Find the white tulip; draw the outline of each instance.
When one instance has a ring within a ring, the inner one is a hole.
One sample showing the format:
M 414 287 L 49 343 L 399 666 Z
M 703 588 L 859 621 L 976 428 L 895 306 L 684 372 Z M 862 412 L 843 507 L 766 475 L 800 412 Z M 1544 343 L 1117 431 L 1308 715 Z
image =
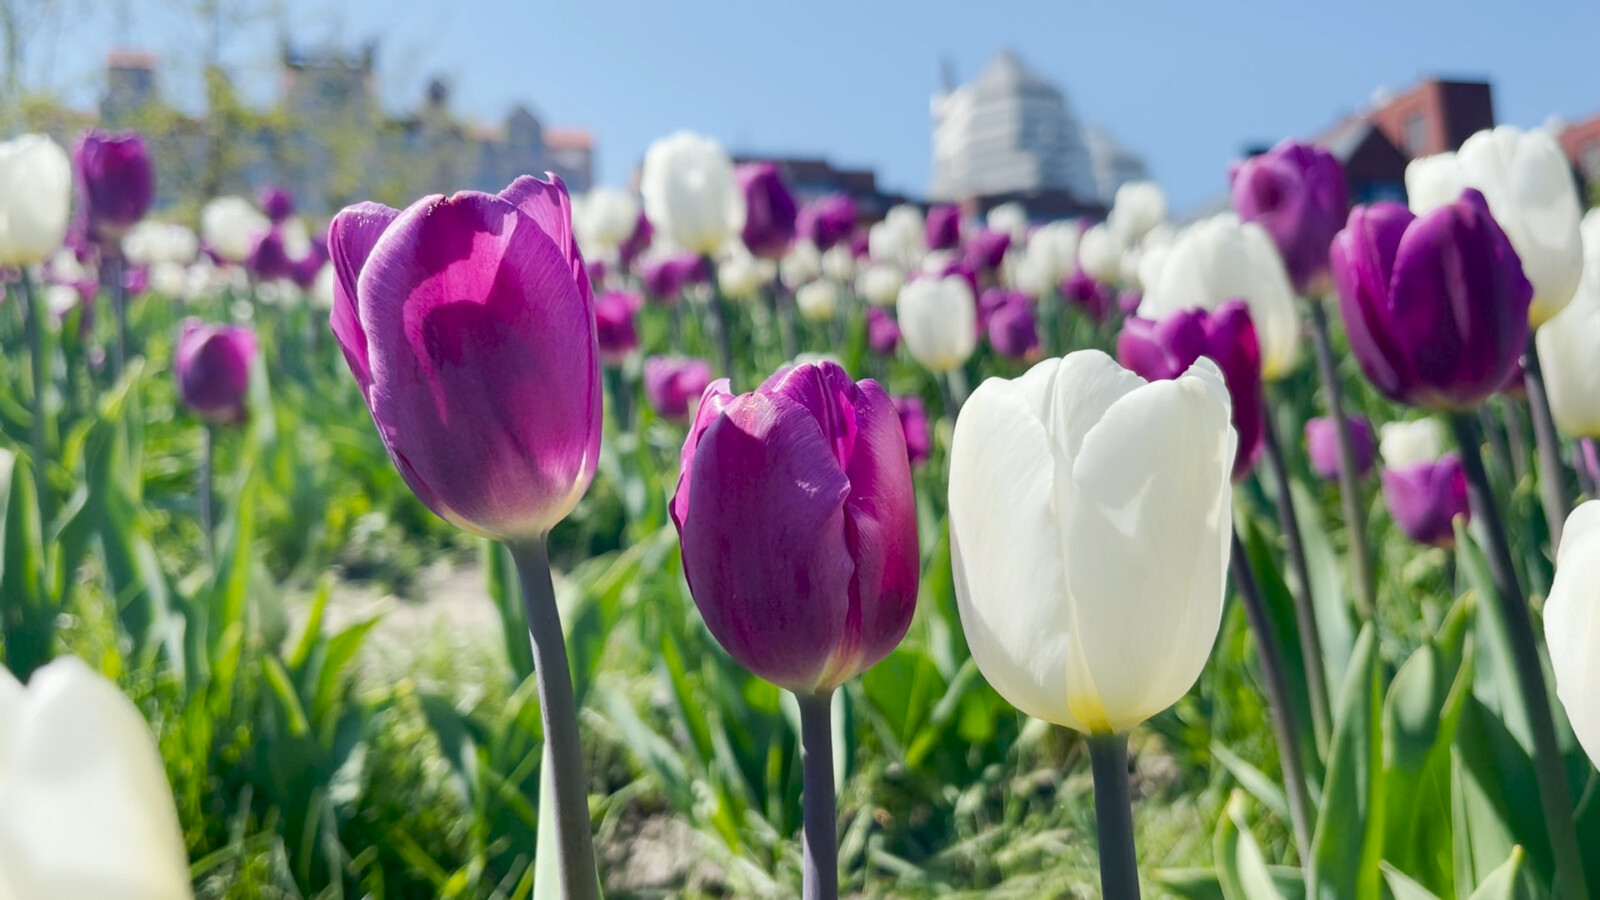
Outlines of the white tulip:
M 854 279 L 856 270 L 856 262 L 853 251 L 847 243 L 839 243 L 821 255 L 821 267 L 824 275 L 840 283 L 848 283 Z
M 963 365 L 976 348 L 976 302 L 970 285 L 960 275 L 941 278 L 926 277 L 904 284 L 897 301 L 897 318 L 905 347 L 914 358 L 933 373 L 947 373 Z
M 1205 358 L 1176 380 L 1147 383 L 1097 350 L 1042 361 L 1017 380 L 988 379 L 968 399 L 955 426 L 950 463 L 949 517 L 956 592 L 963 629 L 977 667 L 1002 697 L 1032 716 L 1088 734 L 1123 733 L 1179 700 L 1200 676 L 1220 627 L 1232 529 L 1231 472 L 1237 439 L 1230 422 L 1230 400 L 1221 372 Z
M 795 293 L 796 307 L 805 319 L 815 322 L 822 322 L 832 319 L 841 304 L 841 290 L 838 284 L 829 278 L 822 278 L 802 286 Z
M 62 246 L 68 226 L 73 187 L 72 167 L 65 151 L 50 138 L 36 134 L 28 134 L 0 143 L 0 266 L 18 267 L 38 264 L 46 260 Z
M 823 276 L 822 255 L 814 243 L 804 238 L 795 241 L 779 262 L 779 273 L 784 284 L 792 290 Z
M 1300 316 L 1288 275 L 1270 235 L 1258 224 L 1241 222 L 1233 213 L 1223 213 L 1187 227 L 1175 238 L 1158 265 L 1151 265 L 1153 278 L 1145 281 L 1140 316 L 1159 319 L 1178 311 L 1195 307 L 1213 311 L 1232 299 L 1241 299 L 1248 305 L 1261 350 L 1263 377 L 1271 382 L 1291 372 L 1299 357 L 1301 341 Z
M 193 260 L 198 251 L 198 238 L 192 230 L 180 224 L 146 219 L 133 226 L 123 238 L 122 245 L 124 256 L 132 263 L 151 266 L 161 263 L 187 264 Z
M 1580 234 L 1584 252 L 1586 270 L 1600 267 L 1600 208 L 1592 209 L 1586 213 L 1580 223 Z
M 1107 225 L 1116 232 L 1128 243 L 1136 242 L 1166 218 L 1166 199 L 1160 186 L 1153 182 L 1142 181 L 1124 183 L 1116 192 L 1112 208 L 1108 214 Z
M 1582 211 L 1569 162 L 1554 137 L 1543 129 L 1525 131 L 1509 126 L 1500 126 L 1473 134 L 1452 157 L 1411 163 L 1407 169 L 1407 187 L 1413 211 L 1419 214 L 1456 200 L 1464 187 L 1481 190 L 1497 223 L 1502 227 L 1522 262 L 1524 274 L 1535 288 L 1529 321 L 1536 329 L 1548 321 L 1572 299 L 1583 269 L 1583 255 L 1579 227 Z
M 1576 293 L 1569 304 L 1535 332 L 1538 354 L 1553 418 L 1557 426 L 1569 435 L 1594 438 L 1600 437 L 1600 265 L 1591 264 L 1586 267 Z
M 886 263 L 870 263 L 860 269 L 856 279 L 856 292 L 871 305 L 882 307 L 894 306 L 904 282 L 904 276 L 896 266 Z
M 115 686 L 74 657 L 62 657 L 35 672 L 26 689 L 0 666 L 0 832 L 0 895 L 19 900 L 176 900 L 191 897 L 189 865 L 175 807 L 153 734 L 134 705 Z
M 1025 207 L 1018 202 L 1008 202 L 995 207 L 989 211 L 986 217 L 986 225 L 991 230 L 1008 234 L 1012 238 L 1013 244 L 1020 244 L 1028 238 L 1029 216 Z
M 333 265 L 329 264 L 323 266 L 319 271 L 310 291 L 308 300 L 313 308 L 324 311 L 333 309 L 335 297 L 335 287 L 337 275 Z
M 743 227 L 746 213 L 743 195 L 737 184 L 731 159 L 716 141 L 684 130 L 650 144 L 646 154 L 639 184 L 646 216 L 666 239 L 688 251 L 711 255 Z
M 1437 460 L 1444 455 L 1444 438 L 1442 428 L 1434 417 L 1414 420 L 1385 423 L 1380 430 L 1379 453 L 1386 467 L 1397 468 Z
M 1121 272 L 1121 262 L 1125 244 L 1120 234 L 1114 231 L 1107 224 L 1101 223 L 1091 227 L 1080 236 L 1077 246 L 1078 268 L 1100 282 L 1115 282 Z
M 237 264 L 247 260 L 257 241 L 271 230 L 271 222 L 246 199 L 234 195 L 214 199 L 205 205 L 201 214 L 201 234 L 206 244 L 222 259 Z
M 60 319 L 80 304 L 82 298 L 76 288 L 65 284 L 52 284 L 45 291 L 45 305 L 47 310 L 53 318 Z
M 773 261 L 755 258 L 741 244 L 718 264 L 717 285 L 726 297 L 738 300 L 748 300 L 756 297 L 762 288 L 771 282 L 776 273 L 776 267 Z
M 882 221 L 871 226 L 868 234 L 869 254 L 874 260 L 898 265 L 903 271 L 911 271 L 920 265 L 922 256 L 926 253 L 925 238 L 925 225 L 923 213 L 914 206 L 902 204 L 891 208 Z
M 630 237 L 637 224 L 639 212 L 639 202 L 632 193 L 614 188 L 596 187 L 580 198 L 574 198 L 573 213 L 573 225 L 580 245 L 586 253 L 602 255 L 612 252 Z
M 1017 288 L 1036 298 L 1044 297 L 1056 290 L 1058 286 L 1074 269 L 1078 252 L 1079 228 L 1075 222 L 1052 222 L 1037 229 L 1029 237 L 1017 265 L 1015 279 Z
M 168 298 L 182 298 L 186 293 L 188 276 L 186 267 L 181 263 L 169 261 L 161 261 L 150 264 L 149 273 L 149 287 L 152 292 Z M 325 269 L 331 270 L 331 265 Z
M 1600 569 L 1600 500 L 1590 500 L 1573 511 L 1566 521 L 1558 551 L 1554 581 L 1544 608 L 1545 634 L 1558 695 L 1580 743 L 1596 766 L 1600 766 Z

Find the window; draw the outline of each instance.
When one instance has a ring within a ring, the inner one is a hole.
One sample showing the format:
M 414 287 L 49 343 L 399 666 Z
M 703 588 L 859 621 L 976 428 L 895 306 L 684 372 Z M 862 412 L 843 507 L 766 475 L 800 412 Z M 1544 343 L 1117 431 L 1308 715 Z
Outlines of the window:
M 1407 117 L 1404 124 L 1403 137 L 1404 148 L 1407 154 L 1413 157 L 1426 155 L 1428 146 L 1428 122 L 1425 113 L 1418 111 Z

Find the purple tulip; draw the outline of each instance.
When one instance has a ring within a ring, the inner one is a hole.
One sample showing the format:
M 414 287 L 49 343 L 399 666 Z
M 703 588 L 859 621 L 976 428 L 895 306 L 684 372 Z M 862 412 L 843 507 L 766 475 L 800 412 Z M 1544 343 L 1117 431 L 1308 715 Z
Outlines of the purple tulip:
M 1331 264 L 1350 347 L 1368 378 L 1384 395 L 1403 403 L 1442 411 L 1475 407 L 1500 387 L 1527 344 L 1531 286 L 1507 237 L 1491 216 L 1482 194 L 1469 188 L 1455 203 L 1438 208 L 1419 218 L 1398 204 L 1386 203 L 1356 208 L 1332 245 Z
M 310 239 L 310 251 L 301 259 L 293 262 L 290 277 L 302 291 L 312 290 L 318 276 L 328 261 L 327 241 L 325 235 L 317 234 Z
M 872 353 L 882 356 L 892 356 L 896 352 L 901 336 L 897 321 L 887 310 L 877 307 L 868 307 L 866 311 L 866 324 L 867 344 Z
M 958 257 L 949 261 L 933 274 L 933 278 L 940 279 L 954 275 L 960 277 L 968 283 L 974 297 L 981 297 L 983 291 L 980 286 L 976 271 L 970 263 L 963 258 Z M 924 277 L 925 273 L 915 277 Z
M 1142 302 L 1142 291 L 1129 288 L 1118 293 L 1115 303 L 1117 310 L 1125 316 L 1131 316 L 1136 315 Z
M 642 374 L 645 393 L 652 408 L 660 415 L 669 419 L 680 420 L 689 417 L 691 404 L 699 399 L 711 382 L 712 372 L 710 364 L 704 360 L 672 356 L 656 356 L 645 360 Z
M 133 132 L 117 135 L 91 130 L 83 135 L 74 149 L 73 160 L 83 203 L 83 213 L 93 233 L 110 252 L 117 252 L 121 235 L 145 216 L 154 200 L 155 178 L 153 162 L 143 138 Z
M 292 277 L 295 270 L 295 261 L 288 256 L 282 231 L 279 227 L 275 226 L 258 239 L 247 261 L 247 265 L 252 274 L 260 281 L 270 281 Z
M 149 287 L 149 268 L 142 265 L 130 265 L 124 269 L 122 278 L 124 290 L 128 296 L 134 297 L 144 293 Z
M 654 228 L 641 210 L 638 216 L 633 232 L 619 246 L 618 251 L 619 261 L 623 269 L 630 269 L 643 252 L 651 246 L 654 234 Z
M 1331 480 L 1339 477 L 1339 433 L 1333 417 L 1319 417 L 1308 420 L 1305 426 L 1305 435 L 1311 467 L 1320 477 Z M 1358 473 L 1364 476 L 1370 471 L 1374 461 L 1375 450 L 1373 433 L 1367 421 L 1360 417 L 1347 417 Z
M 1000 354 L 1010 359 L 1026 359 L 1037 350 L 1040 342 L 1031 298 L 1019 291 L 1002 289 L 989 289 L 980 299 L 981 318 L 991 346 Z
M 1345 223 L 1349 207 L 1344 171 L 1336 158 L 1323 148 L 1287 139 L 1271 150 L 1236 165 L 1231 172 L 1233 206 L 1243 220 L 1260 223 L 1274 240 L 1297 292 L 1307 294 L 1328 274 L 1330 243 Z
M 870 232 L 866 227 L 857 226 L 851 233 L 848 239 L 852 257 L 857 260 L 867 259 L 870 255 Z
M 523 176 L 497 195 L 474 192 L 425 197 L 402 212 L 369 202 L 344 209 L 330 225 L 329 247 L 336 274 L 331 325 L 393 461 L 417 496 L 437 514 L 469 532 L 506 541 L 538 539 L 574 508 L 593 478 L 601 437 L 601 387 L 591 291 L 584 263 L 572 234 L 570 201 L 564 185 Z
M 595 311 L 597 344 L 601 360 L 612 365 L 618 365 L 640 345 L 635 325 L 635 316 L 643 301 L 635 294 L 619 291 L 612 291 L 601 295 L 595 299 Z
M 1060 288 L 1063 298 L 1096 323 L 1104 322 L 1109 316 L 1112 309 L 1118 302 L 1118 296 L 1111 286 L 1098 281 L 1090 275 L 1076 268 L 1062 281 Z
M 775 164 L 767 162 L 741 164 L 734 173 L 746 201 L 746 216 L 741 235 L 743 242 L 753 256 L 777 260 L 789 249 L 796 232 L 797 204 Z
M 899 417 L 903 432 L 909 460 L 912 466 L 917 466 L 929 459 L 931 444 L 931 431 L 924 405 L 920 397 L 912 395 L 892 397 L 892 402 Z
M 885 391 L 872 379 L 854 383 L 840 366 L 826 362 L 782 369 L 752 393 L 734 396 L 723 379 L 707 390 L 683 449 L 680 480 L 669 510 L 681 539 L 683 566 L 691 593 L 711 633 L 736 661 L 760 677 L 799 694 L 824 694 L 888 655 L 906 634 L 914 612 L 919 576 L 919 551 L 908 452 L 899 416 Z
M 1455 544 L 1454 520 L 1460 516 L 1464 522 L 1471 519 L 1465 472 L 1458 456 L 1451 452 L 1436 461 L 1424 461 L 1397 468 L 1385 468 L 1381 473 L 1382 489 L 1386 504 L 1396 524 L 1413 540 L 1419 543 L 1439 547 L 1451 547 Z
M 1220 367 L 1232 399 L 1232 420 L 1239 439 L 1232 478 L 1239 482 L 1254 466 L 1261 450 L 1265 424 L 1265 410 L 1260 368 L 1260 350 L 1248 308 L 1242 301 L 1229 301 L 1211 313 L 1200 309 L 1180 310 L 1159 321 L 1133 317 L 1125 321 L 1117 343 L 1118 362 L 1147 380 L 1170 380 L 1181 376 L 1200 356 L 1208 356 Z
M 598 289 L 607 282 L 608 266 L 604 259 L 592 259 L 587 261 L 587 273 L 593 290 Z
M 207 420 L 221 424 L 237 423 L 246 417 L 251 368 L 257 351 L 257 341 L 255 332 L 240 326 L 205 324 L 192 318 L 184 322 L 174 352 L 174 366 L 179 396 L 185 406 Z
M 977 272 L 992 272 L 1000 266 L 1011 243 L 1011 237 L 1008 233 L 984 229 L 975 234 L 967 243 L 965 253 L 967 261 Z
M 706 282 L 708 276 L 703 258 L 695 254 L 682 253 L 646 263 L 640 275 L 647 294 L 652 301 L 668 305 L 675 303 L 685 288 L 690 284 Z
M 842 193 L 832 193 L 819 198 L 804 207 L 801 211 L 797 225 L 798 234 L 809 241 L 822 251 L 829 249 L 843 240 L 850 239 L 855 231 L 859 215 L 856 203 L 850 196 Z
M 957 206 L 949 204 L 931 206 L 927 213 L 925 221 L 925 242 L 929 250 L 945 250 L 957 247 L 960 242 L 961 211 Z
M 282 186 L 270 186 L 262 189 L 259 195 L 259 202 L 263 212 L 273 224 L 280 224 L 292 216 L 295 211 L 295 199 L 289 188 Z

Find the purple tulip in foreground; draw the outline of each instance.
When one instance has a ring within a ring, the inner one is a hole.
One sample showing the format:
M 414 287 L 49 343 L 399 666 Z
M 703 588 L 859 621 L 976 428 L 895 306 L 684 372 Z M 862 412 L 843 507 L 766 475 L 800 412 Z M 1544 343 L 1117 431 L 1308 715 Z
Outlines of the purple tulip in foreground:
M 153 202 L 155 187 L 154 166 L 143 137 L 132 133 L 117 135 L 91 130 L 81 137 L 73 152 L 73 161 L 83 203 L 82 211 L 94 235 L 111 251 L 119 251 L 121 235 L 144 217 Z
M 1392 517 L 1401 530 L 1418 543 L 1439 547 L 1452 547 L 1455 543 L 1454 521 L 1456 517 L 1470 519 L 1467 482 L 1460 458 L 1454 454 L 1447 454 L 1438 460 L 1413 462 L 1405 466 L 1386 468 L 1381 473 L 1382 489 L 1386 504 Z
M 768 162 L 743 164 L 735 170 L 735 177 L 745 198 L 746 215 L 740 238 L 753 256 L 777 260 L 787 251 L 795 236 L 797 212 L 796 201 L 775 165 Z
M 243 420 L 246 416 L 251 370 L 257 351 L 257 339 L 254 331 L 238 326 L 205 324 L 196 319 L 188 319 L 183 325 L 174 352 L 174 366 L 179 396 L 185 405 L 206 420 L 219 424 L 232 424 Z
M 1399 204 L 1385 203 L 1356 208 L 1332 245 L 1331 263 L 1350 346 L 1368 379 L 1384 394 L 1402 403 L 1438 410 L 1472 409 L 1498 389 L 1526 347 L 1532 288 L 1506 235 L 1492 217 L 1481 193 L 1469 189 L 1456 201 L 1417 218 Z
M 1311 467 L 1321 478 L 1334 479 L 1339 476 L 1339 437 L 1335 420 L 1330 417 L 1319 417 L 1306 421 L 1305 434 Z M 1370 471 L 1375 455 L 1375 445 L 1371 427 L 1364 418 L 1347 417 L 1356 458 L 1358 474 L 1365 475 Z
M 1119 363 L 1149 381 L 1180 378 L 1202 355 L 1210 358 L 1219 365 L 1232 400 L 1232 421 L 1238 437 L 1232 478 L 1237 482 L 1251 471 L 1262 449 L 1265 410 L 1260 372 L 1260 350 L 1247 306 L 1241 301 L 1229 301 L 1213 313 L 1199 309 L 1181 310 L 1159 321 L 1134 317 L 1126 320 L 1116 343 Z
M 1287 139 L 1267 152 L 1239 163 L 1231 173 L 1233 206 L 1244 221 L 1261 224 L 1275 242 L 1296 291 L 1303 295 L 1316 289 L 1328 272 L 1330 244 L 1346 222 L 1349 206 L 1344 172 L 1338 160 L 1323 148 Z
M 699 359 L 657 356 L 645 360 L 642 375 L 646 396 L 652 407 L 659 415 L 671 419 L 683 419 L 689 417 L 691 404 L 699 399 L 711 382 L 712 372 L 710 363 Z

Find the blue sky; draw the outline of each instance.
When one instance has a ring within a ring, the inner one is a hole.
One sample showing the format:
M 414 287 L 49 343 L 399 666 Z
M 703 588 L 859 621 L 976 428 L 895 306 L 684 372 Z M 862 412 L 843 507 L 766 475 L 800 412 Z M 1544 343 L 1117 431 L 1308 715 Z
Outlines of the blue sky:
M 928 178 L 930 96 L 945 58 L 966 80 L 999 48 L 1008 47 L 1063 88 L 1080 119 L 1101 125 L 1145 158 L 1180 210 L 1213 196 L 1223 185 L 1226 164 L 1247 144 L 1312 132 L 1364 104 L 1378 88 L 1400 88 L 1427 74 L 1491 78 L 1499 121 L 1532 127 L 1554 114 L 1574 120 L 1600 111 L 1600 2 L 1557 0 L 1516 4 L 1395 0 L 1350 0 L 1317 4 L 1223 0 L 1140 2 L 881 0 L 812 0 L 804 3 L 710 0 L 223 0 L 226 5 L 259 13 L 229 33 L 223 55 L 259 97 L 270 97 L 276 83 L 270 62 L 285 30 L 306 42 L 378 40 L 383 99 L 395 108 L 414 104 L 431 74 L 451 80 L 460 110 L 473 118 L 498 119 L 517 101 L 529 102 L 548 124 L 586 127 L 598 136 L 600 179 L 621 184 L 652 139 L 684 126 L 715 136 L 737 151 L 826 155 L 839 164 L 874 167 L 887 187 L 920 195 Z M 115 43 L 162 53 L 169 87 L 193 78 L 205 29 L 191 12 L 194 0 L 78 0 L 82 13 L 32 42 L 29 75 L 83 101 L 93 96 L 102 53 Z

